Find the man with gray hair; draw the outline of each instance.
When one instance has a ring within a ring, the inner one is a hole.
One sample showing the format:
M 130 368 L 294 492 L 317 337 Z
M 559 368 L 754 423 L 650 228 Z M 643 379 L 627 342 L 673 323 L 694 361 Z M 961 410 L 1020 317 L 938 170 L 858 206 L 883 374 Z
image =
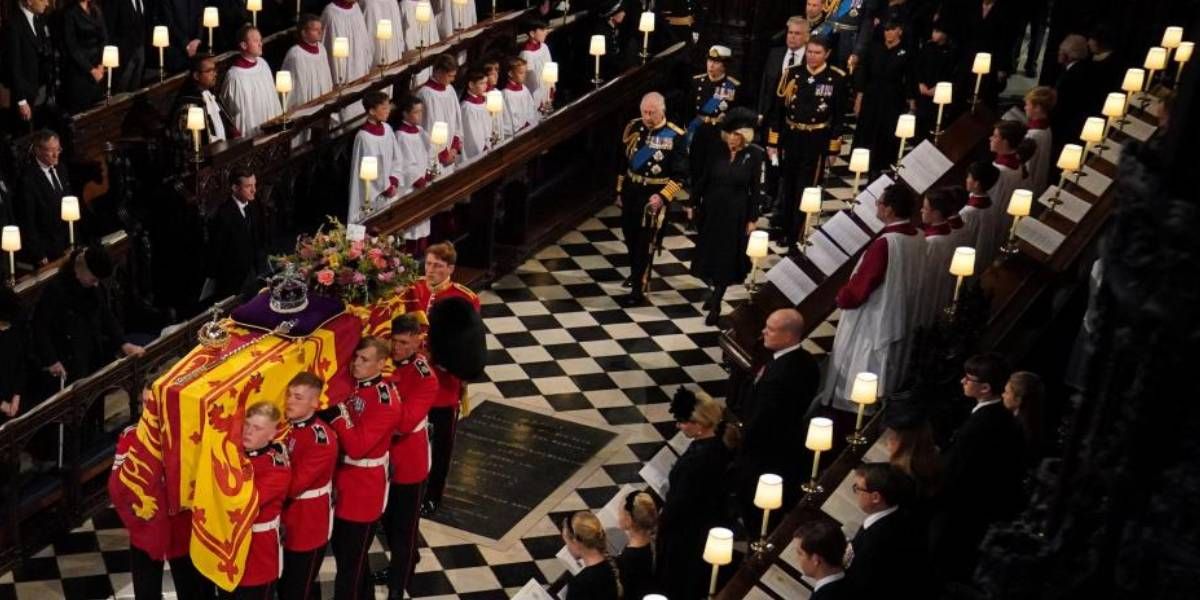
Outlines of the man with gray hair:
M 1062 145 L 1077 138 L 1087 117 L 1091 115 L 1091 109 L 1099 108 L 1098 98 L 1094 96 L 1094 79 L 1096 75 L 1093 64 L 1090 60 L 1086 37 L 1076 34 L 1072 34 L 1065 37 L 1058 47 L 1057 60 L 1063 69 L 1056 83 L 1057 100 L 1051 120 L 1052 138 L 1055 146 L 1051 156 L 1057 156 Z
M 629 122 L 622 135 L 623 158 L 627 163 L 625 172 L 618 176 L 616 187 L 616 202 L 622 209 L 622 230 L 630 259 L 630 274 L 624 285 L 632 291 L 618 301 L 624 308 L 644 304 L 652 260 L 652 248 L 666 213 L 666 205 L 674 199 L 683 186 L 688 168 L 685 131 L 667 120 L 665 100 L 659 92 L 650 92 L 643 96 L 640 107 L 641 117 Z

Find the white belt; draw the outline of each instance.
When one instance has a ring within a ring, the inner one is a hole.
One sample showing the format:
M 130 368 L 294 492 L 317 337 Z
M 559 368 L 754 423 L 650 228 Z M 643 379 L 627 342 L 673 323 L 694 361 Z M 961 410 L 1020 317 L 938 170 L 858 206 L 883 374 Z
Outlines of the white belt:
M 253 524 L 251 529 L 253 533 L 258 533 L 276 530 L 278 530 L 280 526 L 280 517 L 277 516 L 270 521 L 262 523 L 257 523 Z
M 332 490 L 332 480 L 319 488 L 315 488 L 303 491 L 298 495 L 293 498 L 296 500 L 302 500 L 318 498 L 330 494 Z
M 358 467 L 368 468 L 386 466 L 389 461 L 389 454 L 385 454 L 379 457 L 359 459 L 355 459 L 345 456 L 342 461 L 345 464 Z

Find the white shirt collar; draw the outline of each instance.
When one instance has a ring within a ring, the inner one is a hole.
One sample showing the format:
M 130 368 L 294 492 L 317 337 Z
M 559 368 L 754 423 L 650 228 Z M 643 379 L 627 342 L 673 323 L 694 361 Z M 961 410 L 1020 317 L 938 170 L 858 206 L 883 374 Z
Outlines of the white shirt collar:
M 244 202 L 234 196 L 235 203 L 244 218 L 246 215 L 246 209 L 249 203 L 248 202 Z
M 862 526 L 863 529 L 867 529 L 881 519 L 897 511 L 899 507 L 898 506 L 894 506 L 887 509 L 868 515 L 864 520 Z
M 35 24 L 35 14 L 24 5 L 19 5 L 20 10 L 24 15 L 26 19 L 29 24 L 31 30 L 34 31 L 35 35 L 38 33 L 37 28 Z
M 815 592 L 824 586 L 842 579 L 846 576 L 843 570 L 814 581 L 812 585 L 814 593 Z
M 972 408 L 972 413 L 977 412 L 980 408 L 998 403 L 1002 401 L 1001 397 L 990 400 L 977 402 L 976 406 Z
M 777 359 L 786 354 L 792 351 L 797 349 L 801 347 L 802 341 L 795 344 L 782 349 L 775 352 L 772 359 Z

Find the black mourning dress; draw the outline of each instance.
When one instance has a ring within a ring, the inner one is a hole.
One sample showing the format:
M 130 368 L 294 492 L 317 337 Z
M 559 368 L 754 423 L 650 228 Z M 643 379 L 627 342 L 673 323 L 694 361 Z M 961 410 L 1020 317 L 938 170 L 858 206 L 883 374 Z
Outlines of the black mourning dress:
M 725 286 L 742 282 L 749 270 L 749 261 L 745 253 L 748 235 L 746 225 L 757 220 L 756 200 L 761 190 L 764 152 L 759 146 L 749 145 L 736 153 L 731 160 L 727 147 L 718 152 L 691 191 L 697 200 L 697 246 L 691 269 L 694 276 L 715 286 Z

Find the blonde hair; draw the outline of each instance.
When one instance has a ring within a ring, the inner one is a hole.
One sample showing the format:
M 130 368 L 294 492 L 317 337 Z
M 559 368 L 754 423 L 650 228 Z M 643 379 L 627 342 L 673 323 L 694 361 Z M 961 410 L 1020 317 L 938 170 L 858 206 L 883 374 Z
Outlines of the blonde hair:
M 586 548 L 607 554 L 607 535 L 603 526 L 599 519 L 591 511 L 578 511 L 572 515 L 567 524 L 567 531 L 568 537 Z
M 658 523 L 658 508 L 652 496 L 644 491 L 633 491 L 626 497 L 625 506 L 630 516 L 630 521 L 638 531 L 652 533 L 656 531 Z
M 1036 106 L 1040 107 L 1048 113 L 1052 111 L 1056 104 L 1057 100 L 1057 92 L 1053 88 L 1046 86 L 1039 86 L 1031 89 L 1024 95 L 1024 100 Z
M 277 423 L 282 419 L 282 414 L 279 408 L 273 403 L 266 401 L 259 401 L 249 406 L 245 412 L 245 418 L 248 419 L 255 416 L 265 416 L 273 423 Z
M 741 437 L 741 430 L 735 423 L 735 419 L 727 418 L 727 409 L 705 392 L 701 390 L 695 391 L 696 403 L 691 416 L 691 421 L 705 428 L 713 428 L 726 446 L 731 449 L 740 447 Z

